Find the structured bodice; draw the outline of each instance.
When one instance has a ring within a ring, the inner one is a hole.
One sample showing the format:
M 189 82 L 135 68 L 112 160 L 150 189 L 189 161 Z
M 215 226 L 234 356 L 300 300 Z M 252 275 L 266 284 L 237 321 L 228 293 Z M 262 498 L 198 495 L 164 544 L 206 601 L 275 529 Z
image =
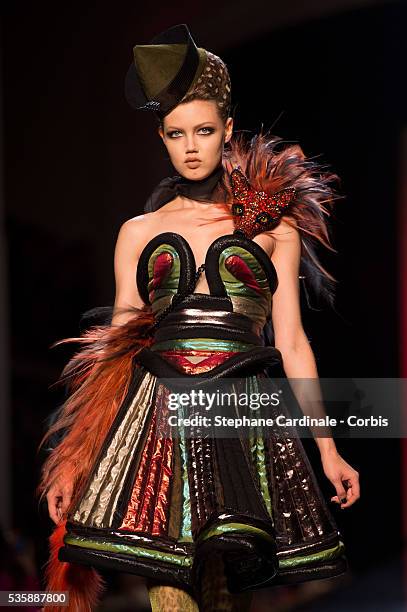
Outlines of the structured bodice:
M 255 242 L 238 234 L 228 234 L 215 239 L 207 250 L 205 258 L 205 272 L 210 294 L 193 293 L 189 300 L 190 305 L 194 303 L 194 299 L 201 297 L 200 302 L 216 304 L 216 310 L 232 312 L 249 318 L 261 330 L 271 312 L 272 296 L 278 285 L 277 275 L 273 264 L 264 249 Z M 175 232 L 164 232 L 154 237 L 145 247 L 140 256 L 137 271 L 137 284 L 139 293 L 145 303 L 151 305 L 153 312 L 156 316 L 171 304 L 173 296 L 180 292 L 185 292 L 193 281 L 196 271 L 196 261 L 190 245 L 185 238 Z

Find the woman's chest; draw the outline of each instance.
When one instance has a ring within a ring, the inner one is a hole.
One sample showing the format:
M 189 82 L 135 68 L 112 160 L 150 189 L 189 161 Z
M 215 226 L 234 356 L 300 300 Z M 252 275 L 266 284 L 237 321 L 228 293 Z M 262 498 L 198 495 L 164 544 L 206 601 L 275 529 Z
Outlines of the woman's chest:
M 187 218 L 184 220 L 178 219 L 177 222 L 163 222 L 157 227 L 153 233 L 149 232 L 151 238 L 146 240 L 143 249 L 156 236 L 165 233 L 179 235 L 188 243 L 197 267 L 205 263 L 205 259 L 218 239 L 223 236 L 228 235 L 233 235 L 234 229 L 234 224 L 230 222 L 214 224 L 213 220 L 191 219 Z M 275 247 L 275 240 L 270 234 L 262 233 L 249 241 L 258 245 L 270 259 Z
M 144 301 L 151 304 L 163 303 L 176 293 L 203 293 L 216 297 L 269 302 L 277 287 L 278 281 L 276 271 L 267 251 L 271 247 L 258 236 L 256 241 L 234 233 L 220 235 L 206 234 L 193 241 L 195 230 L 185 235 L 172 231 L 162 232 L 153 237 L 144 248 L 139 259 L 137 269 L 137 284 L 139 293 Z

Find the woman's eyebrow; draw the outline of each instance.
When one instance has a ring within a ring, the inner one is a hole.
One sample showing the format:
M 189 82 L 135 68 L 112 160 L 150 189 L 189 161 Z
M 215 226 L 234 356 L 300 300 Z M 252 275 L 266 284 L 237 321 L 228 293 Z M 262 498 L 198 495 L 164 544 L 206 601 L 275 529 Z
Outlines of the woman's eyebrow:
M 210 121 L 206 121 L 196 125 L 195 128 L 198 128 L 204 125 L 206 125 L 210 124 L 214 125 L 214 123 Z M 168 126 L 167 129 L 176 129 L 178 130 L 181 129 L 175 126 Z

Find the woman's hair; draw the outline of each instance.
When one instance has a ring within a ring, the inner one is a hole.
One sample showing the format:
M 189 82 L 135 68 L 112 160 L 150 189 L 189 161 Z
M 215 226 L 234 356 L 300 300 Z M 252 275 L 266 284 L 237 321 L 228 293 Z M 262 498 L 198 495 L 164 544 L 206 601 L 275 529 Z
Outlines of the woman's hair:
M 215 101 L 219 115 L 225 123 L 230 114 L 231 108 L 231 82 L 227 66 L 221 58 L 206 50 L 207 58 L 206 63 L 202 72 L 189 92 L 184 97 L 179 104 L 187 103 L 194 100 L 211 100 Z M 163 127 L 163 117 L 159 115 L 160 126 Z

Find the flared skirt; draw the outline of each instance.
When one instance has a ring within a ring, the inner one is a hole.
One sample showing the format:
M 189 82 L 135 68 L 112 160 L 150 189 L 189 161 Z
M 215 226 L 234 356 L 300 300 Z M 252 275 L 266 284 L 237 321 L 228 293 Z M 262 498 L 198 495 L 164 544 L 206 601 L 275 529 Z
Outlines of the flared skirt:
M 105 569 L 133 573 L 193 591 L 197 588 L 204 565 L 215 551 L 222 554 L 228 586 L 231 592 L 339 576 L 348 570 L 343 540 L 319 487 L 316 477 L 300 438 L 280 427 L 260 428 L 254 426 L 243 435 L 238 430 L 231 436 L 211 435 L 203 425 L 187 430 L 181 426 L 171 427 L 169 417 L 175 414 L 169 401 L 171 390 L 159 377 L 135 361 L 128 393 L 119 410 L 75 506 L 67 517 L 64 545 L 59 551 L 59 559 Z M 240 378 L 241 388 L 247 392 L 258 389 L 259 382 L 270 375 L 268 370 L 260 370 Z M 203 365 L 184 361 L 184 371 L 190 373 Z M 273 417 L 273 407 L 267 413 Z M 286 408 L 280 405 L 279 414 Z

